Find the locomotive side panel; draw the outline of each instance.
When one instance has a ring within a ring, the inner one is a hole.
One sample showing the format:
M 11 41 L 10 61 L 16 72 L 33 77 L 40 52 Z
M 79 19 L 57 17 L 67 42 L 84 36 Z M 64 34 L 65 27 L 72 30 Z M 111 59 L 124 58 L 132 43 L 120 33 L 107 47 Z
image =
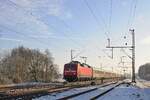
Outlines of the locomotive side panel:
M 84 78 L 86 78 L 91 79 L 93 75 L 93 71 L 92 68 L 87 67 L 83 66 L 80 66 L 79 64 L 78 69 L 78 77 L 79 79 Z

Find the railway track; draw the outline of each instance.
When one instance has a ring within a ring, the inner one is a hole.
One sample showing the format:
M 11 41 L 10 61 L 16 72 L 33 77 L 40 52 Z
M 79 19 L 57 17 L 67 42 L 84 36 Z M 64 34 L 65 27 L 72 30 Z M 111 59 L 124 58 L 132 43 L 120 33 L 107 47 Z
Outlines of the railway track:
M 46 89 L 41 89 L 37 90 L 37 89 L 33 91 L 34 90 L 30 91 L 26 92 L 27 93 L 22 93 L 22 92 L 18 94 L 12 95 L 4 95 L 0 96 L 0 100 L 17 100 L 15 99 L 24 100 L 26 99 L 29 100 L 33 98 L 38 97 L 45 95 L 49 95 L 47 94 L 60 91 L 63 91 L 71 89 L 70 87 L 61 87 L 63 88 L 59 87 L 61 88 Z
M 118 84 L 115 86 L 103 92 L 98 95 L 96 95 L 96 96 L 91 98 L 90 100 L 95 100 L 108 93 L 109 92 L 110 92 L 121 84 L 123 84 L 121 83 L 119 84 Z
M 24 84 L 10 85 L 0 85 L 0 91 L 12 90 L 17 89 L 28 89 L 33 88 L 38 89 L 36 88 L 41 88 L 46 87 L 44 88 L 48 87 L 52 87 L 61 86 L 64 84 L 62 83 L 36 83 L 38 84 L 32 83 L 28 83 L 30 84 Z
M 56 89 L 64 87 L 64 85 L 59 83 L 59 84 L 43 83 L 45 84 L 37 84 L 21 85 L 16 85 L 18 86 L 12 85 L 8 85 L 0 86 L 0 100 L 6 100 L 10 99 L 14 100 L 18 98 L 23 98 L 28 97 L 30 98 L 33 94 L 33 96 L 37 95 L 35 96 L 46 94 L 48 90 L 51 90 L 52 93 L 52 89 L 54 91 L 56 91 Z M 66 87 L 67 89 L 67 86 Z
M 21 87 L 17 88 L 15 86 L 14 90 L 11 86 L 10 89 L 10 91 L 8 87 L 5 87 L 8 89 L 7 93 L 6 91 L 0 92 L 0 100 L 6 100 L 10 99 L 11 100 L 15 100 L 19 98 L 24 99 L 29 99 L 42 96 L 45 95 L 56 92 L 66 91 L 70 89 L 76 88 L 85 87 L 90 85 L 90 83 L 85 84 L 81 83 L 83 84 L 75 83 L 71 83 L 67 84 L 60 85 L 50 86 L 46 86 L 45 88 L 45 84 L 42 88 L 42 86 L 38 87 L 36 85 L 36 89 L 35 86 L 32 88 L 30 87 L 29 89 L 27 85 L 27 88 L 23 87 L 25 88 L 19 88 Z M 3 90 L 4 88 L 4 87 L 2 88 Z
M 113 83 L 112 83 L 104 85 L 91 89 L 81 92 L 67 96 L 60 98 L 56 99 L 59 100 L 65 100 L 72 99 L 79 100 L 77 99 L 80 95 L 81 99 L 83 95 L 88 95 L 90 93 L 91 94 L 96 91 L 97 91 L 101 88 L 105 88 L 105 87 L 109 89 L 104 90 L 106 91 L 100 92 L 101 93 L 94 95 L 96 96 L 89 97 L 89 100 L 95 100 L 106 94 L 110 92 L 114 89 L 122 84 L 126 84 L 122 82 L 120 83 L 115 83 L 117 82 Z M 111 88 L 108 88 L 109 87 Z
M 52 83 L 37 84 L 21 85 L 16 85 L 18 86 L 12 85 L 10 85 L 0 86 L 0 100 L 15 100 L 19 98 L 19 100 L 29 99 L 38 97 L 46 95 L 57 92 L 59 93 L 60 92 L 69 90 L 75 88 L 79 88 L 89 86 L 91 83 L 91 81 L 86 81 L 88 82 L 74 82 L 65 84 L 61 83 L 58 83 L 54 84 L 56 83 L 50 84 Z M 98 85 L 102 84 L 100 80 L 99 79 L 99 83 L 97 79 L 97 85 Z

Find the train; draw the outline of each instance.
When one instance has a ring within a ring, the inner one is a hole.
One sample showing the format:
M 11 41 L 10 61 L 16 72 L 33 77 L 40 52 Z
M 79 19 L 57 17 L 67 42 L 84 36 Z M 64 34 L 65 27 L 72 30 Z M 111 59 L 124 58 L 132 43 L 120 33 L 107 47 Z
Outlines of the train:
M 82 81 L 91 80 L 105 78 L 110 78 L 118 76 L 117 74 L 109 72 L 102 71 L 96 70 L 91 66 L 87 64 L 79 62 L 80 61 L 72 61 L 64 65 L 64 69 L 63 76 L 64 79 L 69 82 L 78 81 Z

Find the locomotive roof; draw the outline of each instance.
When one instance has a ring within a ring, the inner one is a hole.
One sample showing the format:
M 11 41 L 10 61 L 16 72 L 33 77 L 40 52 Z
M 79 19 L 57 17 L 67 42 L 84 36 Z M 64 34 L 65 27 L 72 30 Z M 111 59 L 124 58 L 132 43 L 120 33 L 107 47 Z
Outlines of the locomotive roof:
M 77 64 L 80 63 L 78 64 L 82 64 L 78 61 L 72 61 L 69 63 Z
M 87 67 L 91 68 L 91 66 L 85 63 L 82 63 L 82 65 L 86 65 Z
M 85 63 L 82 63 L 78 61 L 72 61 L 69 63 L 67 64 L 79 64 L 84 67 L 86 66 L 90 68 L 93 68 L 91 66 Z

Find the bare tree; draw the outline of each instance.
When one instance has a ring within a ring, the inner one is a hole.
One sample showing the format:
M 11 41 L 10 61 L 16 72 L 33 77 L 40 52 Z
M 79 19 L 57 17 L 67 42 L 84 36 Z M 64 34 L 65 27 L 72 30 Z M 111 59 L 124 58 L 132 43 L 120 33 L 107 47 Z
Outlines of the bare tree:
M 15 48 L 12 50 L 10 54 L 9 53 L 4 57 L 2 59 L 0 65 L 0 69 L 1 69 L 0 73 L 3 77 L 4 78 L 0 77 L 0 81 L 2 84 L 2 80 L 4 83 L 8 83 L 3 81 L 4 79 L 6 80 L 10 80 L 9 83 L 13 82 L 15 83 L 31 81 L 43 81 L 47 82 L 51 81 L 56 78 L 58 78 L 58 70 L 56 64 L 53 63 L 53 59 L 54 60 L 49 50 L 45 50 L 45 52 L 39 52 L 41 51 L 37 49 L 33 49 L 25 48 L 22 46 L 21 47 Z

